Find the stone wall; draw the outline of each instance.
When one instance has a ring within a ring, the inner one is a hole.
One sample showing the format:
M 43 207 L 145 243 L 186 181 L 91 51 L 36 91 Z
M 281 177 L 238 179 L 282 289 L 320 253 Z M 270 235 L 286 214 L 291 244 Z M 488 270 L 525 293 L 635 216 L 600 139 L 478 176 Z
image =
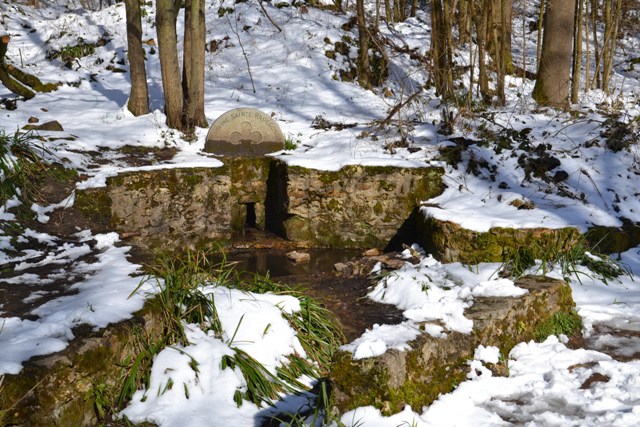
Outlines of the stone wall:
M 528 290 L 528 294 L 515 298 L 475 298 L 473 306 L 465 311 L 465 316 L 474 321 L 473 331 L 469 334 L 450 332 L 446 338 L 435 338 L 425 333 L 409 343 L 410 349 L 405 351 L 389 350 L 381 356 L 357 360 L 353 360 L 350 352 L 340 351 L 335 355 L 330 376 L 332 395 L 332 411 L 336 414 L 342 414 L 358 407 L 373 405 L 387 415 L 401 411 L 408 403 L 415 411 L 432 403 L 440 394 L 452 391 L 456 385 L 465 380 L 469 368 L 467 361 L 473 359 L 475 349 L 480 345 L 498 347 L 505 358 L 517 343 L 529 341 L 535 337 L 537 328 L 550 321 L 555 313 L 570 313 L 574 306 L 569 285 L 562 281 L 541 277 L 528 276 L 518 280 L 515 284 Z
M 426 251 L 443 263 L 460 261 L 466 263 L 495 262 L 502 262 L 513 258 L 515 253 L 521 248 L 526 248 L 536 259 L 544 259 L 546 254 L 557 253 L 567 250 L 581 240 L 581 233 L 577 228 L 569 227 L 557 229 L 535 228 L 525 229 L 505 228 L 495 227 L 486 232 L 478 232 L 462 228 L 458 224 L 429 217 L 420 212 L 417 219 L 417 232 L 416 241 L 422 245 Z
M 439 168 L 405 168 L 365 166 L 347 166 L 336 172 L 312 170 L 298 167 L 280 167 L 278 180 L 286 182 L 286 200 L 278 205 L 287 207 L 281 212 L 284 235 L 290 240 L 320 247 L 385 247 L 420 203 L 440 194 L 443 189 L 441 178 L 443 171 Z
M 79 427 L 100 425 L 96 415 L 98 405 L 110 405 L 122 390 L 126 378 L 147 342 L 157 342 L 163 335 L 160 314 L 148 303 L 145 308 L 134 315 L 133 319 L 94 332 L 86 325 L 74 329 L 75 337 L 63 351 L 29 360 L 18 375 L 4 375 L 0 397 L 0 425 L 31 427 L 49 426 L 58 427 Z M 102 407 L 106 414 L 118 408 Z
M 95 222 L 129 237 L 131 242 L 142 247 L 161 250 L 175 250 L 185 246 L 202 247 L 227 239 L 244 228 L 248 211 L 254 216 L 255 226 L 260 229 L 266 228 L 302 246 L 319 247 L 385 247 L 420 203 L 442 192 L 442 168 L 411 168 L 348 166 L 334 173 L 288 166 L 283 162 L 265 157 L 225 159 L 225 166 L 218 168 L 167 169 L 129 172 L 108 179 L 106 188 L 77 191 L 76 207 Z

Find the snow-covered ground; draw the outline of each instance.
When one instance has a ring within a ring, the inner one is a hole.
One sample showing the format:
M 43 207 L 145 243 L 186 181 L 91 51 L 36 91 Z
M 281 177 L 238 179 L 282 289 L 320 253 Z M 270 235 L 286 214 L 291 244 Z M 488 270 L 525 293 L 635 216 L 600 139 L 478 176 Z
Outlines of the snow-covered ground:
M 254 107 L 274 116 L 286 136 L 298 143 L 297 149 L 274 154 L 293 165 L 334 171 L 348 164 L 446 167 L 446 192 L 428 203 L 423 212 L 481 232 L 495 226 L 511 227 L 620 226 L 622 217 L 640 222 L 639 176 L 640 154 L 638 140 L 617 153 L 607 148 L 603 134 L 608 115 L 617 111 L 620 123 L 630 123 L 640 115 L 640 72 L 629 67 L 628 59 L 640 56 L 640 33 L 626 35 L 614 72 L 611 95 L 596 90 L 583 94 L 570 113 L 538 107 L 528 98 L 534 83 L 510 76 L 507 82 L 507 105 L 470 115 L 461 107 L 448 107 L 456 119 L 455 135 L 438 134 L 444 106 L 429 87 L 400 113 L 410 149 L 391 146 L 401 140 L 396 128 L 375 131 L 374 122 L 427 81 L 427 69 L 404 53 L 389 49 L 390 77 L 384 87 L 369 92 L 352 83 L 335 78 L 349 63 L 342 55 L 330 60 L 324 53 L 355 34 L 342 28 L 350 17 L 309 7 L 275 7 L 270 3 L 262 3 L 283 31 L 276 30 L 255 2 L 207 1 L 207 42 L 217 41 L 218 48 L 207 53 L 205 113 L 209 122 L 234 107 Z M 634 277 L 640 274 L 640 247 L 619 255 L 634 274 L 606 283 L 587 271 L 570 282 L 591 350 L 569 350 L 561 339 L 549 338 L 545 343 L 522 343 L 511 351 L 508 378 L 493 377 L 483 365 L 495 359 L 495 349 L 478 349 L 468 380 L 427 408 L 411 408 L 385 419 L 374 408 L 362 408 L 344 415 L 340 421 L 352 426 L 444 425 L 640 425 L 640 363 L 627 359 L 640 353 L 640 287 Z M 0 110 L 0 128 L 11 134 L 35 117 L 42 123 L 57 119 L 65 132 L 40 132 L 55 160 L 88 176 L 81 187 L 102 186 L 106 177 L 132 168 L 116 160 L 97 164 L 91 155 L 101 151 L 106 159 L 124 145 L 178 149 L 172 160 L 151 167 L 221 166 L 221 161 L 201 153 L 207 129 L 198 129 L 196 142 L 187 142 L 165 125 L 157 47 L 145 45 L 152 114 L 134 118 L 126 108 L 129 86 L 128 74 L 109 71 L 107 67 L 126 68 L 126 35 L 123 3 L 91 13 L 72 2 L 42 0 L 38 10 L 14 3 L 1 5 L 0 31 L 11 35 L 7 60 L 47 81 L 64 82 L 59 90 L 17 103 L 17 110 Z M 128 299 L 142 278 L 139 267 L 127 261 L 128 248 L 119 244 L 117 235 L 80 230 L 72 241 L 26 229 L 16 241 L 33 247 L 17 251 L 9 230 L 16 220 L 9 210 L 20 203 L 14 199 L 0 209 L 0 263 L 15 273 L 4 281 L 16 287 L 33 289 L 29 301 L 45 300 L 25 318 L 0 317 L 0 374 L 16 374 L 30 357 L 61 350 L 73 336 L 72 328 L 82 322 L 99 328 L 127 318 L 142 305 L 146 289 Z M 237 371 L 219 367 L 243 313 L 253 313 L 257 323 L 242 321 L 244 349 L 272 369 L 291 351 L 300 352 L 295 335 L 286 325 L 275 327 L 284 309 L 295 310 L 295 302 L 287 297 L 275 300 L 226 291 L 229 317 L 225 337 L 213 337 L 189 326 L 190 347 L 164 349 L 154 364 L 149 394 L 140 390 L 124 413 L 135 421 L 147 419 L 164 426 L 185 425 L 256 425 L 256 418 L 273 412 L 244 400 L 239 408 L 233 400 L 235 391 L 245 386 Z M 373 289 L 370 297 L 399 305 L 408 320 L 399 326 L 381 325 L 346 347 L 362 358 L 402 345 L 416 333 L 411 322 L 436 317 L 451 330 L 469 330 L 462 311 L 476 296 L 497 291 L 508 295 L 519 290 L 494 274 L 499 266 L 488 264 L 469 269 L 459 264 L 442 265 L 426 255 L 417 266 L 408 265 L 385 283 L 386 293 Z M 382 29 L 385 36 L 424 55 L 429 50 L 429 12 L 421 11 L 416 18 Z M 534 152 L 528 145 L 561 161 L 550 173 L 567 172 L 565 180 L 546 180 L 528 174 L 519 159 Z M 94 43 L 103 37 L 108 42 L 86 57 L 73 60 L 67 68 L 60 59 L 47 60 L 47 53 L 80 43 Z M 479 141 L 466 150 L 457 168 L 443 163 L 439 148 L 455 145 L 456 136 Z M 338 123 L 357 123 L 356 127 L 338 131 L 311 128 L 316 116 Z M 154 8 L 147 2 L 143 20 L 144 40 L 155 38 Z M 69 280 L 75 293 L 57 296 L 47 292 L 47 281 Z M 514 19 L 514 61 L 522 61 L 522 25 Z M 287 410 L 309 404 L 308 396 L 290 396 L 283 405 Z M 524 34 L 528 61 L 535 57 L 535 33 Z M 34 265 L 53 267 L 46 278 L 28 274 Z M 178 386 L 159 396 L 155 390 L 166 385 L 170 376 Z M 195 376 L 185 353 L 199 361 L 200 373 Z M 46 221 L 47 207 L 32 207 L 41 221 Z M 419 277 L 431 277 L 429 294 L 424 292 Z M 532 209 L 519 209 L 511 204 L 515 200 L 527 201 Z M 496 140 L 505 136 L 511 148 L 497 149 Z M 468 63 L 468 53 L 456 54 L 458 65 Z M 184 392 L 190 390 L 188 406 L 173 404 L 178 399 L 185 404 Z M 218 16 L 221 6 L 234 8 L 234 12 Z M 626 357 L 619 361 L 597 349 Z M 73 203 L 72 198 L 62 200 L 58 209 Z M 0 85 L 0 98 L 12 96 Z M 264 347 L 280 351 L 265 355 Z M 624 335 L 602 331 L 629 331 Z M 353 44 L 348 57 L 357 55 Z M 599 381 L 586 381 L 597 373 Z

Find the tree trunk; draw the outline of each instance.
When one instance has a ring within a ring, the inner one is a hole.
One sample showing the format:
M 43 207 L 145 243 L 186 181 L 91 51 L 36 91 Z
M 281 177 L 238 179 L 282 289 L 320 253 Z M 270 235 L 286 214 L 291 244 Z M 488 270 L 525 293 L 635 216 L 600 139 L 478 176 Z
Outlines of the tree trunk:
M 481 96 L 486 100 L 490 97 L 488 82 L 488 72 L 486 62 L 486 45 L 489 9 L 489 0 L 483 0 L 479 6 L 480 10 L 475 10 L 474 19 L 478 42 L 478 55 L 479 77 L 478 83 Z
M 128 104 L 128 108 L 134 116 L 149 114 L 148 93 L 146 71 L 144 59 L 144 50 L 142 44 L 142 28 L 141 19 L 140 0 L 125 0 L 126 17 L 128 50 L 127 54 L 130 66 L 131 89 Z
M 609 82 L 613 66 L 616 45 L 622 6 L 621 4 L 621 0 L 605 0 L 605 38 L 603 44 L 602 57 L 603 55 L 603 67 L 602 88 L 605 92 L 609 93 Z
M 459 44 L 465 44 L 471 41 L 471 17 L 469 9 L 470 5 L 473 2 L 470 0 L 464 0 L 458 2 L 458 11 L 457 18 L 459 37 Z
M 183 78 L 182 85 L 184 97 L 184 129 L 187 134 L 192 134 L 197 126 L 206 128 L 207 124 L 204 112 L 204 60 L 206 29 L 204 11 L 204 0 L 186 0 L 185 5 L 185 22 L 183 68 Z
M 433 62 L 433 72 L 436 88 L 436 94 L 440 96 L 444 99 L 450 98 L 453 94 L 453 86 L 451 64 L 451 53 L 450 38 L 451 30 L 447 13 L 449 10 L 446 2 L 450 0 L 433 0 L 432 4 L 431 17 L 432 30 L 431 51 Z
M 562 107 L 567 106 L 571 79 L 570 75 L 572 62 L 572 40 L 576 0 L 548 0 L 544 22 L 544 30 L 541 57 L 535 86 L 532 95 L 535 100 L 541 104 Z
M 359 84 L 364 88 L 369 89 L 371 86 L 369 56 L 368 52 L 369 48 L 369 37 L 366 25 L 366 20 L 364 6 L 364 0 L 357 0 L 357 13 L 358 39 L 359 43 L 358 52 L 358 57 L 357 72 Z
M 392 19 L 392 10 L 390 2 L 392 0 L 384 0 L 385 8 L 385 17 L 387 22 L 393 22 Z
M 167 125 L 173 129 L 183 130 L 183 120 L 182 116 L 183 108 L 183 93 L 180 76 L 180 65 L 178 59 L 176 25 L 178 11 L 181 1 L 179 0 L 156 0 L 156 24 L 158 40 L 159 57 L 161 65 L 161 70 L 165 102 L 165 113 L 167 117 Z
M 576 11 L 574 29 L 574 44 L 573 55 L 572 74 L 571 97 L 571 102 L 575 104 L 578 100 L 578 96 L 580 81 L 580 77 L 582 58 L 582 24 L 584 5 L 584 0 L 576 0 Z
M 600 63 L 601 59 L 600 55 L 600 51 L 598 43 L 598 30 L 597 26 L 598 16 L 598 0 L 591 0 L 591 20 L 593 36 L 594 54 L 595 65 L 594 70 L 593 78 L 591 87 L 593 87 L 594 81 L 597 88 L 601 88 L 600 69 Z
M 546 0 L 541 0 L 540 3 L 538 18 L 537 29 L 538 33 L 537 34 L 537 42 L 536 61 L 537 67 L 539 67 L 541 56 L 542 46 L 543 24 L 544 16 L 544 12 L 546 4 Z

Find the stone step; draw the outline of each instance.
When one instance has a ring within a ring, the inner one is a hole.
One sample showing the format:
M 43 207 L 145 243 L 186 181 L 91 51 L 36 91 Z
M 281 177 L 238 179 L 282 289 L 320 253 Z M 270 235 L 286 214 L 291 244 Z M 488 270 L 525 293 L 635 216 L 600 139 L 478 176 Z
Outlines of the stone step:
M 521 297 L 475 298 L 473 306 L 465 310 L 465 316 L 475 322 L 472 333 L 449 332 L 445 338 L 436 338 L 424 332 L 409 344 L 411 349 L 405 351 L 389 350 L 381 356 L 355 360 L 351 352 L 341 351 L 336 354 L 330 375 L 332 399 L 332 412 L 342 414 L 358 407 L 372 405 L 387 415 L 400 412 L 408 403 L 415 411 L 431 403 L 441 394 L 450 392 L 465 379 L 469 369 L 467 361 L 473 359 L 475 350 L 480 345 L 498 347 L 505 358 L 517 343 L 532 340 L 541 326 L 552 319 L 555 313 L 571 313 L 574 307 L 570 286 L 562 281 L 539 276 L 526 276 L 516 281 L 516 285 L 530 291 Z

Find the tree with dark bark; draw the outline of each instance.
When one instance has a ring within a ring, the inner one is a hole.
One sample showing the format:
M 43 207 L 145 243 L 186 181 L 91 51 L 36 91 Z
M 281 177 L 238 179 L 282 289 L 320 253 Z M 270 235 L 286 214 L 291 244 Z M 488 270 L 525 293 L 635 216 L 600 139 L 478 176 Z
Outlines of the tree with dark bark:
M 204 0 L 185 0 L 185 22 L 183 68 L 183 77 L 182 82 L 184 98 L 184 129 L 186 133 L 193 133 L 196 127 L 207 127 L 207 121 L 204 112 L 204 71 L 206 31 L 205 20 Z
M 144 58 L 144 50 L 142 44 L 142 30 L 141 17 L 140 0 L 125 0 L 127 32 L 128 52 L 127 52 L 130 68 L 131 89 L 128 104 L 129 111 L 136 116 L 147 114 L 149 112 L 147 79 Z
M 436 94 L 446 99 L 451 97 L 454 93 L 452 67 L 453 63 L 452 58 L 452 41 L 451 36 L 452 30 L 450 16 L 451 18 L 451 9 L 450 0 L 433 0 L 431 11 L 432 36 L 431 45 L 431 55 L 433 59 L 433 73 L 436 89 Z
M 165 111 L 168 126 L 184 132 L 187 137 L 192 137 L 196 126 L 206 127 L 207 123 L 204 113 L 204 71 L 206 27 L 204 9 L 204 0 L 188 0 L 184 1 L 185 11 L 185 20 L 183 69 L 181 73 L 177 47 L 177 32 L 176 28 L 178 12 L 182 4 L 182 0 L 156 0 L 156 22 L 158 41 L 159 55 L 165 100 Z
M 371 81 L 371 73 L 369 61 L 369 35 L 366 23 L 366 20 L 364 4 L 364 0 L 357 0 L 356 4 L 357 8 L 358 45 L 357 74 L 359 84 L 364 88 L 369 89 L 371 86 L 370 79 Z
M 183 91 L 180 76 L 180 65 L 178 57 L 176 22 L 181 0 L 156 0 L 156 23 L 160 64 L 165 102 L 165 112 L 167 119 L 167 125 L 172 128 L 182 130 L 183 128 Z
M 576 8 L 576 0 L 547 0 L 546 9 L 543 25 L 544 30 L 540 61 L 538 65 L 538 73 L 532 96 L 540 104 L 561 107 L 567 107 L 571 84 L 572 50 L 574 19 Z

